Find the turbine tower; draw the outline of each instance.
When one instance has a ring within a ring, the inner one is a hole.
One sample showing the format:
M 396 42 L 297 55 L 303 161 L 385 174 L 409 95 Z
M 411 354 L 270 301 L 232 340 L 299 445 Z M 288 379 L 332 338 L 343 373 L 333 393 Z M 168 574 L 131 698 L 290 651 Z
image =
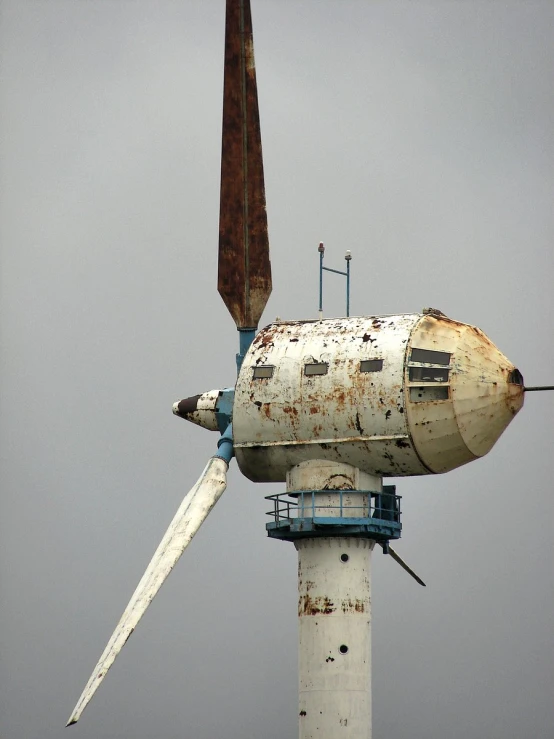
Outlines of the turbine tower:
M 451 319 L 431 308 L 414 314 L 324 319 L 276 322 L 256 331 L 272 288 L 250 0 L 226 0 L 226 12 L 218 289 L 239 331 L 236 386 L 207 392 L 176 402 L 173 413 L 220 435 L 216 451 L 175 515 L 73 711 L 68 724 L 75 724 L 159 589 L 225 489 L 227 469 L 234 455 L 243 474 L 254 482 L 283 482 L 287 491 L 272 497 L 268 536 L 294 543 L 298 552 L 299 680 L 299 735 L 301 739 L 369 739 L 371 735 L 371 555 L 376 543 L 420 583 L 424 584 L 389 545 L 401 535 L 400 500 L 393 485 L 383 485 L 383 478 L 444 473 L 486 454 L 522 406 L 525 391 L 553 388 L 525 388 L 522 375 L 479 329 Z

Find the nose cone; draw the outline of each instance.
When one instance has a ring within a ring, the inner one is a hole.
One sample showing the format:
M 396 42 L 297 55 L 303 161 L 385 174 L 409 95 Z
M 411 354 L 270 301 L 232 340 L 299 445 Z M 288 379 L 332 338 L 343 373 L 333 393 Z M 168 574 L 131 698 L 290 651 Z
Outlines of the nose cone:
M 470 452 L 477 457 L 485 455 L 492 447 L 524 404 L 524 385 L 522 375 L 515 367 L 481 331 L 474 327 L 467 327 L 454 358 L 454 369 L 452 373 L 451 388 L 454 411 L 460 435 Z
M 430 471 L 440 473 L 448 471 L 487 454 L 523 405 L 524 397 L 523 376 L 480 329 L 440 316 L 424 315 L 413 333 L 408 348 L 406 378 L 406 407 L 411 436 L 420 459 Z
M 221 394 L 217 389 L 203 394 L 194 396 L 178 401 L 173 404 L 173 413 L 180 417 L 206 429 L 214 431 L 218 431 L 218 426 L 216 414 L 218 400 Z

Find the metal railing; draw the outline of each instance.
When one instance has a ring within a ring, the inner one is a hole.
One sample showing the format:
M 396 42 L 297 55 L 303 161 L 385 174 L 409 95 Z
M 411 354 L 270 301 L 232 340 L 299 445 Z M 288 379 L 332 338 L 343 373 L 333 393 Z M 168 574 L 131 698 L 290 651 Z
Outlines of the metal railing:
M 401 496 L 388 492 L 387 488 L 394 490 L 394 486 L 385 486 L 385 490 L 381 492 L 366 490 L 304 490 L 267 496 L 266 500 L 273 501 L 273 509 L 265 513 L 273 519 L 274 524 L 292 523 L 300 519 L 313 519 L 321 523 L 337 524 L 341 521 L 385 521 L 399 524 L 401 512 L 400 504 Z M 359 504 L 352 502 L 357 496 L 360 500 Z

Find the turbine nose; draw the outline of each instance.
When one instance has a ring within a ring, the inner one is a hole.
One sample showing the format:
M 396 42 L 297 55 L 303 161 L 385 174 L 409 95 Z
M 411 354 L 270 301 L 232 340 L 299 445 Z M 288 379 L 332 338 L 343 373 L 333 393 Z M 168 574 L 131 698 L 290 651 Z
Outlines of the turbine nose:
M 216 416 L 217 404 L 220 394 L 220 390 L 214 390 L 202 394 L 193 396 L 177 401 L 173 405 L 173 413 L 176 415 L 197 425 L 212 431 L 218 431 L 219 429 Z
M 435 473 L 445 472 L 487 454 L 523 406 L 525 389 L 522 374 L 479 328 L 440 316 L 425 315 L 412 335 L 407 381 L 410 394 L 406 400 L 407 416 L 415 447 L 422 462 Z M 434 375 L 419 368 L 420 363 L 435 365 L 437 369 Z M 439 378 L 443 385 L 434 387 L 428 377 Z
M 177 401 L 173 405 L 173 413 L 178 416 L 187 420 L 191 420 L 190 417 L 197 409 L 199 400 L 201 396 L 198 395 Z

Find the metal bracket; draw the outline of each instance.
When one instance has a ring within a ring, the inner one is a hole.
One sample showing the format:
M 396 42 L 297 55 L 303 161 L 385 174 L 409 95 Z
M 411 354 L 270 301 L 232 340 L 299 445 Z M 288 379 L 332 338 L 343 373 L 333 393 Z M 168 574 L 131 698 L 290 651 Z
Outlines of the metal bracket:
M 216 419 L 220 433 L 222 434 L 225 432 L 232 420 L 234 399 L 234 388 L 227 388 L 221 391 L 220 391 L 215 410 Z

